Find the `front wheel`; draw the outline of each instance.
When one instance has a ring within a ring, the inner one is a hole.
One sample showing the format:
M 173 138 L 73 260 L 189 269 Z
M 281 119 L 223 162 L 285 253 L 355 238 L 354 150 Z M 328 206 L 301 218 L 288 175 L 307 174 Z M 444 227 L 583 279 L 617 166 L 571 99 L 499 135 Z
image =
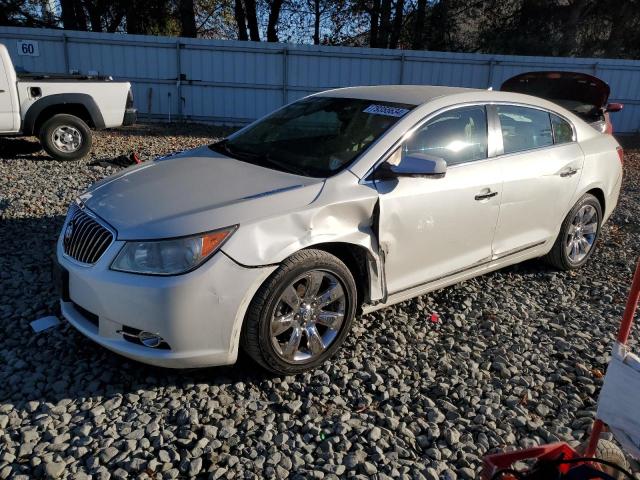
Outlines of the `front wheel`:
M 602 219 L 602 209 L 600 203 L 596 197 L 590 194 L 585 194 L 574 206 L 565 218 L 558 236 L 551 250 L 545 258 L 549 263 L 561 270 L 570 270 L 578 268 L 585 264 L 595 250 L 600 231 Z
M 92 145 L 92 137 L 91 130 L 85 122 L 76 116 L 67 114 L 56 114 L 45 122 L 40 129 L 39 137 L 42 145 L 46 152 L 52 157 L 59 160 L 77 160 L 82 158 L 88 154 Z
M 327 252 L 311 249 L 298 252 L 284 261 L 259 290 L 250 305 L 243 326 L 241 341 L 243 348 L 255 361 L 266 369 L 278 374 L 294 374 L 315 368 L 330 358 L 340 347 L 349 331 L 355 314 L 357 296 L 355 282 L 349 270 L 342 261 Z

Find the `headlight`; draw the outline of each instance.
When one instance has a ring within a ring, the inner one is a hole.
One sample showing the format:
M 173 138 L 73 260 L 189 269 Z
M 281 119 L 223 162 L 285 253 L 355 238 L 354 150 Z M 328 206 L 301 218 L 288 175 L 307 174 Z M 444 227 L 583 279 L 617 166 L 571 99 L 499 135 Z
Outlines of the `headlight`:
M 111 265 L 111 270 L 133 273 L 155 275 L 173 275 L 185 273 L 196 268 L 215 253 L 237 228 L 237 226 L 231 227 L 193 236 L 173 239 L 154 241 L 132 241 L 125 244 Z

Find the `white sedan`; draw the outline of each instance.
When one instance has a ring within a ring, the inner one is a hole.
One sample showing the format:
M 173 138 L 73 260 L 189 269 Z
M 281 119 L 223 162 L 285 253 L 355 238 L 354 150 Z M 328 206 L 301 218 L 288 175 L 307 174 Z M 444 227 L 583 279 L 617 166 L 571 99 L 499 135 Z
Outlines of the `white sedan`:
M 169 367 L 197 367 L 235 363 L 240 346 L 260 365 L 276 373 L 289 374 L 314 368 L 330 358 L 340 347 L 360 315 L 523 260 L 542 256 L 558 269 L 580 268 L 593 254 L 601 227 L 617 204 L 622 178 L 622 150 L 612 136 L 600 133 L 566 109 L 543 99 L 515 93 L 428 86 L 379 86 L 337 89 L 313 95 L 279 109 L 220 142 L 130 168 L 95 184 L 71 206 L 57 245 L 62 311 L 67 320 L 86 336 L 117 353 L 146 363 Z

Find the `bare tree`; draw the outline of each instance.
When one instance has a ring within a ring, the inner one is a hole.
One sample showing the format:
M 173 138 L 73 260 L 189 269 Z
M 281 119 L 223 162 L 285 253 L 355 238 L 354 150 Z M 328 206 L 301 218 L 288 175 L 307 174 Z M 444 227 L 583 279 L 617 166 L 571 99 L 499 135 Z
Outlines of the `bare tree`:
M 422 50 L 424 47 L 424 32 L 425 20 L 426 12 L 427 0 L 417 0 L 417 6 L 414 17 L 414 30 L 412 38 L 411 48 L 415 50 Z
M 402 31 L 404 15 L 404 0 L 396 0 L 395 13 L 394 19 L 389 42 L 389 48 L 394 49 L 398 48 L 399 41 Z
M 185 37 L 196 38 L 197 33 L 195 17 L 194 0 L 178 0 L 178 4 L 181 29 L 181 36 Z
M 60 2 L 62 14 L 62 21 L 65 29 L 87 31 L 87 20 L 81 0 L 61 0 Z
M 241 0 L 235 0 L 234 7 L 234 14 L 237 27 L 238 35 L 238 39 L 246 42 L 249 38 L 247 32 L 247 28 L 246 17 L 243 4 Z
M 257 17 L 256 3 L 255 0 L 245 0 L 245 11 L 249 32 L 250 40 L 255 41 L 260 41 L 260 36 Z
M 282 8 L 283 0 L 268 0 L 270 7 L 268 18 L 267 33 L 267 42 L 278 42 L 277 26 L 279 21 L 280 13 Z

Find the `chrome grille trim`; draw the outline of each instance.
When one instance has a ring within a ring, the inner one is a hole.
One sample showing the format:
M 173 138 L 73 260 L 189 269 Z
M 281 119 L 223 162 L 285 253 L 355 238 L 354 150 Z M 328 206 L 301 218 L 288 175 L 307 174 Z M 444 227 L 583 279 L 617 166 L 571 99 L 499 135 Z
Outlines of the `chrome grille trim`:
M 92 265 L 97 262 L 114 240 L 115 236 L 113 231 L 99 221 L 92 213 L 80 208 L 74 203 L 69 211 L 62 235 L 62 241 L 64 254 L 70 258 L 80 263 L 87 265 Z

